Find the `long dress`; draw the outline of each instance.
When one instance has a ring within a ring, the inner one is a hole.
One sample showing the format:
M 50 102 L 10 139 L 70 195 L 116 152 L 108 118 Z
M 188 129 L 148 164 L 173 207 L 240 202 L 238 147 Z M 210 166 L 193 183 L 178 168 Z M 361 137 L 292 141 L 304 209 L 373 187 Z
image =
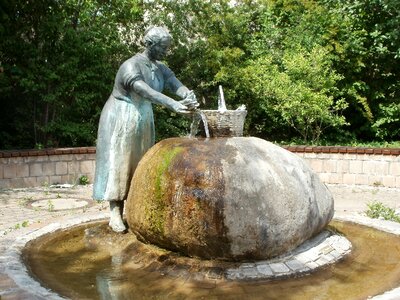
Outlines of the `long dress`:
M 170 69 L 160 62 L 152 63 L 144 54 L 136 54 L 121 65 L 116 75 L 113 90 L 102 111 L 99 124 L 96 149 L 96 164 L 93 191 L 93 199 L 98 200 L 118 201 L 126 199 L 133 174 L 140 159 L 155 142 L 155 135 L 153 111 L 151 102 L 137 94 L 132 87 L 137 80 L 142 80 L 155 90 L 161 92 L 168 84 L 169 80 L 176 77 Z

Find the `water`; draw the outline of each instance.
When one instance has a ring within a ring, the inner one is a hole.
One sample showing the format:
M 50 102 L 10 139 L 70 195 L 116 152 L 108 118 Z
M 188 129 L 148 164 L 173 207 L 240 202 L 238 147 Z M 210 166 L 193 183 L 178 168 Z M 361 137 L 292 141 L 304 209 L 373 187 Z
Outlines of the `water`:
M 219 85 L 219 89 L 218 106 L 218 111 L 221 113 L 223 113 L 227 110 L 224 96 L 223 89 L 221 85 Z
M 85 225 L 47 236 L 31 243 L 29 248 L 24 253 L 25 260 L 33 275 L 47 287 L 67 297 L 74 299 L 283 299 L 307 300 L 312 299 L 365 299 L 369 296 L 377 295 L 400 285 L 400 237 L 356 224 L 335 221 L 331 223 L 332 228 L 344 234 L 353 244 L 353 252 L 339 263 L 303 277 L 272 281 L 254 282 L 231 282 L 212 277 L 198 278 L 194 271 L 198 266 L 196 260 L 186 269 L 181 265 L 168 264 L 168 251 L 135 242 L 133 234 L 119 235 L 108 230 L 106 223 Z M 209 266 L 215 266 L 216 262 L 208 261 Z
M 203 124 L 206 137 L 207 138 L 211 137 L 210 136 L 208 123 L 205 115 L 201 110 L 197 109 L 196 109 L 193 115 L 193 119 L 190 128 L 190 133 L 189 137 L 192 138 L 196 136 L 200 122 L 200 120 Z

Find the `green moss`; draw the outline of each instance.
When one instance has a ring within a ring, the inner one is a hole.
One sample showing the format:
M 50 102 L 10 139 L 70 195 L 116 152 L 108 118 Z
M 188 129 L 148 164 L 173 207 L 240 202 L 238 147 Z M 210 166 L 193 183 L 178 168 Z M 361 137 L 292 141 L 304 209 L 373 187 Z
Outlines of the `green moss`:
M 155 232 L 164 233 L 165 211 L 166 206 L 165 201 L 165 195 L 168 191 L 166 188 L 166 182 L 168 182 L 167 171 L 173 160 L 176 155 L 183 151 L 183 147 L 175 147 L 171 149 L 164 149 L 159 155 L 159 160 L 161 163 L 155 168 L 154 175 L 154 195 L 153 199 L 148 199 L 147 204 L 151 204 L 146 208 L 146 218 L 150 221 L 150 225 Z

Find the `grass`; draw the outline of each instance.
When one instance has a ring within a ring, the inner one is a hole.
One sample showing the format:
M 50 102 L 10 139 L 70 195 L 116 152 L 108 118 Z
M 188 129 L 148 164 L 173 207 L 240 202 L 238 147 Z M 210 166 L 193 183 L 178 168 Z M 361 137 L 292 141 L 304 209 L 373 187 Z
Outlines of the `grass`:
M 48 203 L 48 211 L 51 212 L 54 210 L 54 203 L 50 200 L 49 199 L 47 205 Z

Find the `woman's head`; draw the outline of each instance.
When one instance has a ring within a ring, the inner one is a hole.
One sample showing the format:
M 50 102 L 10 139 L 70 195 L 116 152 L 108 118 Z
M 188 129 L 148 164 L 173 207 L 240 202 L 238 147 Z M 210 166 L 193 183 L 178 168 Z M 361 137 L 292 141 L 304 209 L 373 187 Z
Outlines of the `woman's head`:
M 170 46 L 172 39 L 171 35 L 169 33 L 165 28 L 161 27 L 152 27 L 146 30 L 143 41 L 150 55 L 150 58 L 159 60 L 165 57 Z

